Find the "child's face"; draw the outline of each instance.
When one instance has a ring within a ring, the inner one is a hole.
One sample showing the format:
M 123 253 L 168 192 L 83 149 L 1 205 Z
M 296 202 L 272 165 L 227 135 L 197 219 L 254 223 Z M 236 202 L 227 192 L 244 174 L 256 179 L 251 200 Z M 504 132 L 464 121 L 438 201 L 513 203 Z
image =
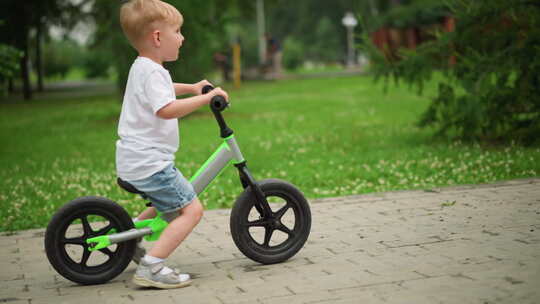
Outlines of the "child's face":
M 174 61 L 178 59 L 179 55 L 179 50 L 183 43 L 184 38 L 181 32 L 181 25 L 176 25 L 164 24 L 160 33 L 160 51 L 163 61 Z

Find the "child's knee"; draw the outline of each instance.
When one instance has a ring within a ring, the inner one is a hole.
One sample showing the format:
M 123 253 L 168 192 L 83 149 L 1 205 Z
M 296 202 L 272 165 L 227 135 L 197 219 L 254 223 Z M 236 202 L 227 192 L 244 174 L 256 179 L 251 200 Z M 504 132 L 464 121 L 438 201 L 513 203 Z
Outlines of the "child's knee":
M 204 212 L 204 208 L 198 199 L 199 198 L 195 198 L 193 202 L 192 202 L 185 208 L 182 211 L 183 214 L 187 214 L 198 222 L 199 222 L 202 217 Z
M 196 203 L 196 207 L 195 214 L 199 222 L 202 217 L 204 213 L 204 208 L 203 206 L 198 199 L 193 203 Z

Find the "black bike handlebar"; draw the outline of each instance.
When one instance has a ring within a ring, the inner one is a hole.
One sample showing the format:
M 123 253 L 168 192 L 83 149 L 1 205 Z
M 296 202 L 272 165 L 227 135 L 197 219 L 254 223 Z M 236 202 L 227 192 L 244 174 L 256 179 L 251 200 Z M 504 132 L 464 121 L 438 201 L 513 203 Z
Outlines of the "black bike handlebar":
M 202 89 L 202 94 L 206 94 L 214 89 L 214 87 L 210 85 L 205 85 Z
M 220 112 L 224 110 L 225 108 L 229 106 L 229 104 L 225 99 L 224 97 L 220 95 L 215 95 L 212 99 L 210 103 L 212 110 L 215 110 Z M 205 85 L 202 90 L 202 94 L 206 94 L 214 89 L 214 87 L 210 85 Z
M 233 130 L 228 127 L 223 117 L 220 112 L 224 110 L 229 104 L 222 95 L 216 95 L 211 99 L 210 106 L 213 113 L 217 121 L 221 131 L 221 138 L 227 138 L 233 134 Z M 211 85 L 207 85 L 203 87 L 202 92 L 204 94 L 206 94 L 215 88 Z

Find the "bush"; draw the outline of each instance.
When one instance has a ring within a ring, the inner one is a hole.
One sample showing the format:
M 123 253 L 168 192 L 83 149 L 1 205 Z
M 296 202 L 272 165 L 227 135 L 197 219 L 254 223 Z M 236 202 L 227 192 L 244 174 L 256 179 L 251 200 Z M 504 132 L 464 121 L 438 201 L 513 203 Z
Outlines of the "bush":
M 446 1 L 422 0 L 413 0 L 407 5 L 398 5 L 393 7 L 386 12 L 383 17 L 376 20 L 376 27 L 381 27 L 402 28 L 423 26 L 430 25 L 440 22 L 441 19 L 449 15 L 449 8 Z
M 298 68 L 302 64 L 305 57 L 304 50 L 302 44 L 292 37 L 288 37 L 283 44 L 283 63 L 286 68 L 290 70 L 294 70 Z
M 336 33 L 338 32 L 335 24 L 331 22 L 328 17 L 323 17 L 318 23 L 315 29 L 315 34 L 313 37 L 314 40 L 308 49 L 310 57 L 320 62 L 324 62 L 328 63 L 332 62 L 336 62 L 340 60 L 345 52 L 343 46 Z
M 537 3 L 524 1 L 510 2 L 506 0 L 480 1 L 456 1 L 450 1 L 453 15 L 457 21 L 455 32 L 437 33 L 438 39 L 421 45 L 414 51 L 402 51 L 398 60 L 388 58 L 374 48 L 370 49 L 374 70 L 377 78 L 394 79 L 417 87 L 421 93 L 424 84 L 441 71 L 443 76 L 436 96 L 420 121 L 420 126 L 434 126 L 440 135 L 455 136 L 470 140 L 495 141 L 516 141 L 526 144 L 538 143 L 540 136 L 540 57 L 538 53 L 540 46 L 540 7 Z
M 14 77 L 16 72 L 19 67 L 19 61 L 23 54 L 17 49 L 7 45 L 0 44 L 0 93 L 5 95 L 5 82 L 9 79 Z
M 75 66 L 79 66 L 82 64 L 83 52 L 82 48 L 73 41 L 65 40 L 61 41 L 51 40 L 50 42 L 46 43 L 43 49 L 44 73 L 45 77 L 56 77 L 65 78 L 69 70 Z
M 85 72 L 85 76 L 88 78 L 96 78 L 107 77 L 109 69 L 111 66 L 111 62 L 110 53 L 104 51 L 100 49 L 96 49 L 94 50 L 90 50 L 85 53 L 84 59 L 82 64 Z

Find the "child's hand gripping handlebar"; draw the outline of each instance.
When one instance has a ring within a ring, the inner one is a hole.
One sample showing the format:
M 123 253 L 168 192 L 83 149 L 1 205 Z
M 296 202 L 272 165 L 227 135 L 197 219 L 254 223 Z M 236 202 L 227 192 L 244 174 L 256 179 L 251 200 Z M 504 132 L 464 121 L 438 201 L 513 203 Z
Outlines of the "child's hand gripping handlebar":
M 211 98 L 210 105 L 211 109 L 217 121 L 220 128 L 221 134 L 220 134 L 222 138 L 227 138 L 233 134 L 233 130 L 228 127 L 222 115 L 221 116 L 221 112 L 230 105 L 225 98 L 225 96 L 217 95 Z M 215 88 L 210 85 L 203 86 L 202 93 L 206 94 Z
M 210 106 L 213 111 L 217 111 L 220 112 L 224 110 L 225 108 L 229 107 L 229 104 L 224 97 L 220 95 L 216 95 L 211 99 Z M 203 87 L 202 92 L 204 94 L 206 94 L 214 89 L 214 87 L 210 85 L 207 85 Z

